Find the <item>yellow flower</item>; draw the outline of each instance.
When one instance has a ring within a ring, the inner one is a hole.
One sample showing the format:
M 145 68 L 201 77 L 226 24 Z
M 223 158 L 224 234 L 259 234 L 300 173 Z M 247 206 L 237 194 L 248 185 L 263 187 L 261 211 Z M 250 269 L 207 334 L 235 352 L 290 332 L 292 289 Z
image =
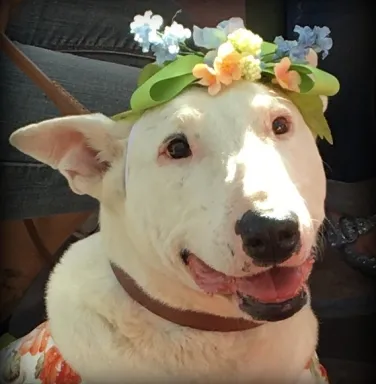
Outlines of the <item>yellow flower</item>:
M 208 91 L 210 95 L 215 95 L 219 92 L 221 88 L 221 84 L 219 81 L 213 68 L 209 67 L 207 64 L 199 63 L 201 64 L 196 64 L 192 71 L 193 76 L 194 76 L 199 79 L 198 84 L 208 87 Z
M 240 66 L 243 78 L 250 81 L 255 81 L 261 78 L 261 71 L 260 60 L 255 58 L 252 54 L 247 56 L 243 57 L 240 62 Z
M 256 56 L 261 53 L 261 45 L 263 41 L 260 36 L 250 31 L 243 28 L 239 28 L 228 36 L 228 39 L 235 48 L 238 51 L 242 53 L 246 53 L 250 55 Z
M 224 84 L 227 85 L 231 84 L 233 80 L 240 80 L 242 73 L 241 74 L 240 62 L 242 57 L 240 53 L 235 50 L 231 43 L 227 42 L 218 47 L 218 54 L 213 64 L 216 75 L 219 81 Z

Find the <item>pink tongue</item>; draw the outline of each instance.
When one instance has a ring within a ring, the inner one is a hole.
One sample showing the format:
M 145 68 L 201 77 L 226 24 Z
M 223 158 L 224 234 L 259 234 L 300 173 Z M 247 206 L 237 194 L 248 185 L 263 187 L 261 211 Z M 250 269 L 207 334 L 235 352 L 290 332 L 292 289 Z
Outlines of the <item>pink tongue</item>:
M 189 258 L 188 263 L 191 273 L 197 285 L 207 293 L 226 294 L 234 294 L 238 292 L 244 295 L 250 296 L 262 302 L 275 302 L 287 300 L 295 296 L 299 291 L 309 275 L 313 261 L 309 260 L 301 266 L 297 268 L 275 268 L 251 277 L 231 277 L 214 270 L 208 266 L 192 254 Z

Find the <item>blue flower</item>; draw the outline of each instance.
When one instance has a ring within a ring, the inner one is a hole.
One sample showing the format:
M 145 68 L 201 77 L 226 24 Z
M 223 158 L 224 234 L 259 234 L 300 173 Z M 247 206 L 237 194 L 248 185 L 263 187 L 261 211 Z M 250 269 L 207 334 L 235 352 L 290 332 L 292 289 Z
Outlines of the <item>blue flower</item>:
M 309 50 L 310 49 L 306 48 L 298 43 L 299 44 L 293 47 L 292 47 L 289 53 L 289 57 L 292 62 L 299 63 L 305 63 L 307 62 L 306 58 L 309 52 Z
M 311 28 L 307 26 L 303 27 L 296 25 L 294 28 L 294 32 L 298 34 L 299 35 L 298 40 L 298 44 L 306 48 L 312 47 L 315 43 L 316 39 L 316 34 Z
M 329 28 L 325 26 L 321 27 L 315 26 L 314 31 L 316 35 L 316 39 L 315 44 L 313 47 L 314 51 L 318 53 L 322 52 L 322 58 L 324 59 L 328 56 L 329 52 L 333 45 L 333 40 L 328 36 L 331 32 Z
M 191 31 L 180 24 L 173 22 L 171 26 L 166 26 L 162 35 L 153 36 L 153 39 L 150 40 L 151 45 L 151 49 L 156 57 L 156 64 L 161 65 L 167 61 L 171 61 L 175 59 L 180 51 L 180 45 L 184 43 L 186 39 L 191 38 Z
M 218 24 L 216 28 L 200 28 L 196 26 L 193 27 L 193 39 L 194 43 L 197 47 L 201 47 L 210 50 L 217 49 L 222 43 L 226 42 L 228 35 L 236 30 L 241 28 L 245 28 L 243 20 L 240 18 L 233 18 L 223 21 Z
M 232 33 L 241 28 L 245 29 L 244 20 L 238 17 L 234 17 L 227 20 L 225 20 L 219 23 L 216 28 L 224 32 L 226 36 L 227 36 Z
M 275 38 L 274 42 L 277 46 L 276 53 L 275 51 L 274 59 L 280 59 L 284 57 L 289 57 L 292 62 L 298 63 L 302 63 L 306 62 L 306 57 L 308 53 L 308 49 L 295 40 L 285 40 L 281 35 Z
M 156 59 L 156 64 L 160 66 L 161 66 L 167 61 L 171 61 L 175 59 L 179 51 L 179 47 L 174 45 L 170 45 L 170 47 L 168 44 L 163 38 L 159 36 L 158 41 L 154 41 L 154 42 L 151 46 L 151 51 L 153 52 Z
M 217 49 L 220 45 L 226 41 L 227 37 L 224 31 L 216 28 L 200 28 L 196 26 L 193 26 L 193 38 L 194 44 L 198 47 L 209 49 L 207 50 Z
M 278 59 L 289 55 L 291 49 L 297 46 L 297 41 L 295 41 L 285 40 L 282 36 L 278 36 L 274 39 L 274 43 L 275 45 L 276 43 L 277 47 L 275 54 L 275 59 Z
M 322 56 L 323 60 L 327 56 L 329 51 L 332 47 L 333 43 L 332 39 L 328 36 L 331 30 L 327 27 L 314 27 L 313 29 L 307 26 L 303 27 L 296 25 L 293 31 L 299 35 L 298 40 L 284 40 L 284 38 L 280 36 L 276 37 L 274 42 L 277 46 L 277 48 L 273 59 L 280 59 L 288 56 L 292 62 L 299 63 L 305 63 L 310 47 L 317 53 L 322 52 Z
M 313 29 L 307 26 L 303 27 L 296 25 L 294 30 L 299 36 L 298 43 L 306 48 L 311 48 L 317 53 L 322 52 L 322 58 L 325 59 L 328 55 L 330 49 L 332 48 L 333 44 L 332 38 L 328 37 L 331 31 L 328 27 L 321 27 L 315 26 Z
M 163 23 L 163 18 L 158 15 L 153 15 L 151 11 L 146 11 L 144 15 L 135 15 L 134 20 L 130 25 L 130 32 L 134 35 L 134 39 L 141 47 L 143 52 L 148 52 L 150 49 L 151 40 L 155 39 L 157 35 L 157 32 Z

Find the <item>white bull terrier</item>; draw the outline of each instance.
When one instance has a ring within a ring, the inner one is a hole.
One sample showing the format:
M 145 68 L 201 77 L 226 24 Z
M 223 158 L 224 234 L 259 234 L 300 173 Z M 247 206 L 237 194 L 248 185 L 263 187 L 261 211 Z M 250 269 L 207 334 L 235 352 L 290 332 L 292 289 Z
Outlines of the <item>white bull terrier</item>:
M 12 344 L 2 352 L 2 383 L 287 383 L 317 383 L 325 380 L 325 375 L 315 356 L 318 333 L 317 321 L 311 309 L 307 280 L 312 268 L 319 229 L 324 219 L 325 176 L 315 137 L 299 109 L 278 86 L 244 79 L 228 84 L 213 97 L 205 87 L 191 86 L 165 102 L 143 112 L 136 121 L 115 121 L 100 114 L 56 118 L 22 128 L 12 135 L 11 143 L 25 153 L 62 172 L 74 192 L 93 196 L 100 201 L 100 232 L 76 243 L 67 251 L 52 273 L 47 290 L 48 323 L 42 324 L 28 336 Z M 321 114 L 325 110 L 327 98 L 323 95 Z

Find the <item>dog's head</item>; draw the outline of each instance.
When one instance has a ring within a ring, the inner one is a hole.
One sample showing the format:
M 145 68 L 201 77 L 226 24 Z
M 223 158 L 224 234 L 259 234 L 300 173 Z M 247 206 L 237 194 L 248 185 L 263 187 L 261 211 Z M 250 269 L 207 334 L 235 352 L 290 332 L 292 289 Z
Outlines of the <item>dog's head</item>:
M 11 143 L 22 151 L 59 170 L 67 179 L 74 192 L 95 196 L 102 204 L 102 209 L 117 217 L 117 231 L 127 232 L 144 263 L 152 263 L 154 270 L 170 275 L 191 289 L 232 297 L 244 312 L 259 320 L 274 321 L 291 316 L 306 303 L 305 283 L 312 266 L 312 252 L 320 225 L 324 217 L 325 180 L 323 168 L 314 137 L 293 103 L 275 90 L 264 85 L 244 81 L 230 87 L 217 96 L 209 96 L 205 89 L 193 87 L 165 105 L 146 112 L 134 125 L 128 142 L 129 127 L 98 114 L 53 119 L 20 129 L 11 136 Z

